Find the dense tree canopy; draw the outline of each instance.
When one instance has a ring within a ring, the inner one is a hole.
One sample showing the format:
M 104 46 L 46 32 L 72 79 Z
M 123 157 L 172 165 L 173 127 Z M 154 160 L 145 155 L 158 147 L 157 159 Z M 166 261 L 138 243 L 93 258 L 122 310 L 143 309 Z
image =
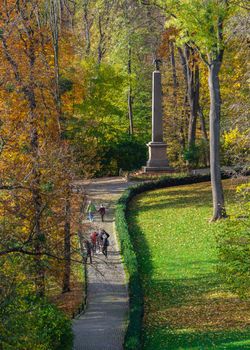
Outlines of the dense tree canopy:
M 214 220 L 226 215 L 220 177 L 220 165 L 246 167 L 249 148 L 249 93 L 247 63 L 249 38 L 249 12 L 245 1 L 190 0 L 180 1 L 170 0 L 148 1 L 126 0 L 5 0 L 0 3 L 0 275 L 0 304 L 1 308 L 0 349 L 32 349 L 41 325 L 35 325 L 34 338 L 22 346 L 22 338 L 12 339 L 11 328 L 23 321 L 12 313 L 17 306 L 30 316 L 21 331 L 25 337 L 34 321 L 34 315 L 28 311 L 31 304 L 40 313 L 43 305 L 51 320 L 71 337 L 67 320 L 46 299 L 51 284 L 57 283 L 63 292 L 69 291 L 73 259 L 77 265 L 81 263 L 75 226 L 79 221 L 83 198 L 72 191 L 72 181 L 76 179 L 119 174 L 120 169 L 131 171 L 139 169 L 147 160 L 146 143 L 151 139 L 151 77 L 154 59 L 158 56 L 162 59 L 164 127 L 164 136 L 168 146 L 168 159 L 177 170 L 211 166 L 214 203 Z M 39 349 L 55 349 L 50 338 L 44 335 L 44 343 Z M 61 349 L 59 336 L 54 343 Z

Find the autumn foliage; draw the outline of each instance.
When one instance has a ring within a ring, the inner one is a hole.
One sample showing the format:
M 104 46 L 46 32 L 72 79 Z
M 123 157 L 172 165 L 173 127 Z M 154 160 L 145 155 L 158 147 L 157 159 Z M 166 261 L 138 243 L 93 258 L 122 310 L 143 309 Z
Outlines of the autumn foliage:
M 55 342 L 61 350 L 61 340 L 65 336 L 71 341 L 69 322 L 51 302 L 71 315 L 82 301 L 83 285 L 82 251 L 79 246 L 79 238 L 84 232 L 82 221 L 84 214 L 84 193 L 73 185 L 75 179 L 83 179 L 98 176 L 118 175 L 122 170 L 132 171 L 141 167 L 147 160 L 146 143 L 151 139 L 151 87 L 152 61 L 157 56 L 162 58 L 164 129 L 170 163 L 178 170 L 209 166 L 209 111 L 208 72 L 201 53 L 190 40 L 184 40 L 183 30 L 166 11 L 165 5 L 176 5 L 171 1 L 157 1 L 157 6 L 150 3 L 133 0 L 118 1 L 114 0 L 2 0 L 0 4 L 0 304 L 1 310 L 0 349 L 54 349 L 50 337 L 36 347 L 39 328 L 35 323 L 34 313 L 29 316 L 30 308 L 44 317 L 47 312 L 51 321 L 62 331 Z M 246 54 L 249 45 L 244 31 L 249 18 L 245 7 L 241 5 L 238 12 L 230 12 L 226 19 L 225 30 L 226 45 L 221 73 L 221 126 L 222 164 L 242 168 L 247 162 L 249 146 L 249 129 L 247 112 L 249 107 Z M 23 320 L 14 314 L 14 309 L 20 309 L 28 317 L 21 332 L 26 337 L 34 323 L 34 337 L 23 346 L 20 334 L 13 340 L 10 330 L 13 324 L 19 325 Z M 203 42 L 207 42 L 207 38 L 199 38 Z

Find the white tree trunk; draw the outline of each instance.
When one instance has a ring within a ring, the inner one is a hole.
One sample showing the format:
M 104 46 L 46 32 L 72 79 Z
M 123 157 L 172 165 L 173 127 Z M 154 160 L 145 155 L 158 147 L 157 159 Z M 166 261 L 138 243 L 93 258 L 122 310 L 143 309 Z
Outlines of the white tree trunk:
M 226 213 L 224 203 L 224 198 L 221 178 L 220 161 L 220 115 L 221 103 L 220 94 L 219 73 L 221 65 L 220 61 L 217 60 L 212 62 L 209 66 L 209 80 L 210 102 L 210 161 L 211 179 L 213 202 L 213 216 L 211 221 L 213 221 L 226 217 Z

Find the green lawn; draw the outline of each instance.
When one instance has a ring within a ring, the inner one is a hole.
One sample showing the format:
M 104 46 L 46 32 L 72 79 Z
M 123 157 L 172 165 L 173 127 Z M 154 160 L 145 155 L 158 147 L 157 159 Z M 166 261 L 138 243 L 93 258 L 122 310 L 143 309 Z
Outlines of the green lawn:
M 246 327 L 249 320 L 248 306 L 246 301 L 241 301 L 235 296 L 231 294 L 222 286 L 217 270 L 217 262 L 216 235 L 224 228 L 225 222 L 208 224 L 209 219 L 212 213 L 210 183 L 202 183 L 193 185 L 168 188 L 149 192 L 139 195 L 132 201 L 129 211 L 129 225 L 134 244 L 137 252 L 144 293 L 145 310 L 143 335 L 144 349 L 148 350 L 193 349 L 250 349 L 250 329 Z M 229 213 L 233 211 L 235 205 L 234 194 L 234 185 L 231 180 L 227 180 L 223 182 L 226 189 L 227 208 Z

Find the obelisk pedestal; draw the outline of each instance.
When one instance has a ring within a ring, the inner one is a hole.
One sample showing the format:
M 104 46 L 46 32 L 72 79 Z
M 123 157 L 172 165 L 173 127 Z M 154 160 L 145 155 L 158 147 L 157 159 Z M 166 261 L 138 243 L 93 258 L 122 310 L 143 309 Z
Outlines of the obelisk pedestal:
M 161 78 L 161 74 L 159 70 L 153 71 L 152 94 L 152 141 L 147 144 L 149 151 L 149 159 L 146 166 L 142 168 L 144 172 L 157 172 L 172 171 L 173 169 L 169 167 L 169 164 L 167 159 L 166 150 L 167 145 L 163 140 L 163 129 L 162 106 L 162 99 Z

